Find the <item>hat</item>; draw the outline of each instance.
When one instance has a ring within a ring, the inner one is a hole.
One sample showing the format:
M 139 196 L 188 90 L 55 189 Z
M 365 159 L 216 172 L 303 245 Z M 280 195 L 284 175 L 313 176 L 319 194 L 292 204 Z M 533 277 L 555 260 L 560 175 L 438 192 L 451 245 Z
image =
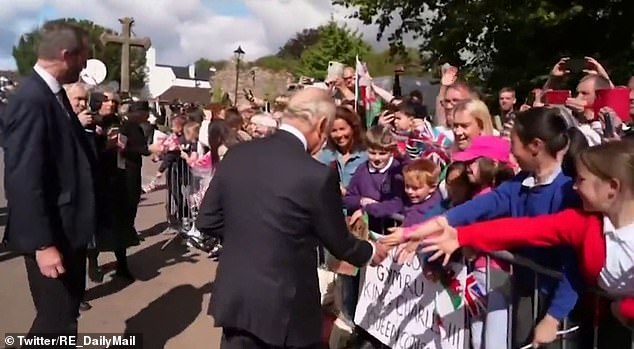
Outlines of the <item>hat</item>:
M 251 123 L 260 126 L 276 128 L 277 126 L 277 122 L 273 117 L 273 116 L 268 113 L 262 113 L 254 115 L 251 119 Z
M 507 163 L 510 161 L 510 142 L 506 139 L 494 136 L 479 136 L 473 140 L 470 146 L 464 151 L 454 153 L 452 159 L 456 161 L 468 162 L 476 159 L 482 157 L 488 158 L 497 161 Z
M 146 111 L 150 111 L 150 107 L 148 101 L 134 101 L 130 103 L 129 104 L 127 112 L 129 113 L 131 112 Z

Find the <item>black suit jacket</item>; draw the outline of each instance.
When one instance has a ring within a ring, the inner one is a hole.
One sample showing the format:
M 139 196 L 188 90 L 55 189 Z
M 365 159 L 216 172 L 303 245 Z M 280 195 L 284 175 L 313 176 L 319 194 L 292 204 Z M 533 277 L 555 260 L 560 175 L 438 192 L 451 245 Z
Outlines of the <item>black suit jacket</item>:
M 89 140 L 90 135 L 82 128 L 67 99 L 65 101 L 68 113 L 64 109 L 46 83 L 37 73 L 33 73 L 25 79 L 0 118 L 0 127 L 4 152 L 5 176 L 5 190 L 8 203 L 8 220 L 5 235 L 10 247 L 20 252 L 31 253 L 43 246 L 54 245 L 63 251 L 85 247 L 95 232 L 95 189 L 93 180 L 95 164 L 95 154 Z
M 281 130 L 269 137 L 233 146 L 218 167 L 201 205 L 196 225 L 201 232 L 223 238 L 223 249 L 218 266 L 210 308 L 217 326 L 246 330 L 270 345 L 301 347 L 319 343 L 321 336 L 321 318 L 316 246 L 321 243 L 336 257 L 357 266 L 366 264 L 372 258 L 372 246 L 367 242 L 358 240 L 349 233 L 345 220 L 339 186 L 335 173 L 312 158 L 304 149 L 299 139 L 290 133 Z

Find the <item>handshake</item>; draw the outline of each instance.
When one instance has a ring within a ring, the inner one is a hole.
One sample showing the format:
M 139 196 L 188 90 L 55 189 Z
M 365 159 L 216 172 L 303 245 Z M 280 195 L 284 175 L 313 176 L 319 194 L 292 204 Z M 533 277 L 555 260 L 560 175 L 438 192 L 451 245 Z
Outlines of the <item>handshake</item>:
M 400 227 L 388 229 L 391 233 L 372 242 L 374 249 L 374 254 L 371 261 L 371 265 L 375 266 L 383 262 L 387 257 L 391 249 L 397 247 L 396 259 L 399 264 L 411 261 L 418 252 L 430 253 L 434 254 L 427 260 L 431 262 L 443 258 L 443 266 L 449 262 L 451 256 L 460 246 L 456 229 L 449 225 L 445 217 L 439 216 L 427 221 L 419 225 L 404 228 Z

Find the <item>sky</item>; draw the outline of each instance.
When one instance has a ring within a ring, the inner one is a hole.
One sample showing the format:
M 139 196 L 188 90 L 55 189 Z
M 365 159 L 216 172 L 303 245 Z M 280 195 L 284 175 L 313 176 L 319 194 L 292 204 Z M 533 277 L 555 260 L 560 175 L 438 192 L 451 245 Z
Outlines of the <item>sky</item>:
M 149 36 L 156 51 L 159 64 L 187 65 L 202 57 L 213 60 L 230 58 L 234 50 L 240 45 L 246 53 L 246 59 L 251 60 L 269 54 L 273 54 L 295 33 L 305 28 L 316 27 L 327 22 L 332 18 L 341 23 L 346 22 L 352 29 L 359 29 L 365 39 L 378 49 L 387 48 L 387 42 L 376 42 L 376 27 L 364 25 L 358 21 L 346 18 L 352 10 L 333 6 L 330 0 L 0 0 L 0 69 L 15 69 L 15 63 L 11 54 L 12 47 L 22 35 L 48 20 L 65 17 L 91 20 L 100 25 L 120 31 L 119 18 L 127 16 L 135 18 L 134 34 L 138 36 Z

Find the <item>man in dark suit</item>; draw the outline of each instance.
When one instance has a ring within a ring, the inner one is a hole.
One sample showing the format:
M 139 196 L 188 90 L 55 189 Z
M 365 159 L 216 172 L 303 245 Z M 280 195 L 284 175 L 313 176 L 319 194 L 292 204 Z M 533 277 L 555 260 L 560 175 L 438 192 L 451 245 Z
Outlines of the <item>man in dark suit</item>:
M 323 244 L 335 257 L 360 267 L 371 261 L 378 264 L 388 253 L 382 245 L 358 240 L 349 233 L 343 213 L 341 195 L 336 175 L 327 167 L 310 157 L 320 149 L 334 120 L 335 106 L 328 94 L 316 88 L 310 88 L 297 93 L 290 101 L 280 130 L 272 136 L 233 146 L 219 165 L 201 206 L 196 225 L 201 232 L 224 239 L 223 250 L 218 267 L 210 309 L 217 326 L 223 327 L 222 349 L 276 348 L 315 348 L 320 346 L 321 328 L 320 298 L 317 274 L 317 260 L 316 245 Z
M 77 27 L 61 22 L 48 22 L 42 28 L 37 61 L 32 74 L 23 81 L 0 118 L 5 166 L 5 187 L 8 204 L 8 219 L 6 234 L 9 247 L 24 254 L 27 276 L 37 314 L 30 329 L 31 334 L 53 333 L 60 334 L 76 334 L 78 313 L 85 287 L 86 247 L 95 230 L 95 203 L 93 178 L 95 157 L 86 133 L 73 110 L 62 85 L 76 81 L 87 60 L 89 46 L 87 33 Z

